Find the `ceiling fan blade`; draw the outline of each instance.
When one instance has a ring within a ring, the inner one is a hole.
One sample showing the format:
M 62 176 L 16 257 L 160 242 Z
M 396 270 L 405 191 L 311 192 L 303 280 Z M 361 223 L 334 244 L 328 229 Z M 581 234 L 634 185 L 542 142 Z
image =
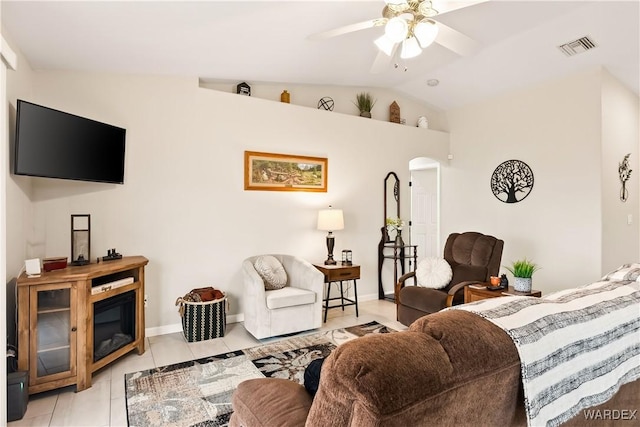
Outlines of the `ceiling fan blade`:
M 438 11 L 440 15 L 445 13 L 482 3 L 489 1 L 490 0 L 480 0 L 458 1 L 432 0 L 432 4 L 434 9 Z
M 370 70 L 370 73 L 374 74 L 378 74 L 388 70 L 389 69 L 389 65 L 395 57 L 396 53 L 399 43 L 396 43 L 393 47 L 390 55 L 386 55 L 383 51 L 379 51 L 374 61 Z
M 322 40 L 338 36 L 349 33 L 366 29 L 381 25 L 382 25 L 387 21 L 383 18 L 377 18 L 370 20 L 366 21 L 347 25 L 323 32 L 318 33 L 307 36 L 309 40 Z
M 439 29 L 435 42 L 461 56 L 468 56 L 477 50 L 479 46 L 478 42 L 446 25 L 439 22 L 437 22 Z

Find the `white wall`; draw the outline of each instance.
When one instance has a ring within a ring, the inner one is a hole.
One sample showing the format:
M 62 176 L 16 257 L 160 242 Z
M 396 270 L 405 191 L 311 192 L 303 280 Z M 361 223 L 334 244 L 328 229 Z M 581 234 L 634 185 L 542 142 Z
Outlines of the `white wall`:
M 328 96 L 334 100 L 334 112 L 354 115 L 358 115 L 359 111 L 354 103 L 356 93 L 369 92 L 376 102 L 371 112 L 373 119 L 389 121 L 389 107 L 393 101 L 397 101 L 400 107 L 401 119 L 405 120 L 406 126 L 416 127 L 419 116 L 426 116 L 430 130 L 448 131 L 445 113 L 437 109 L 426 106 L 424 102 L 419 101 L 409 98 L 405 95 L 399 96 L 397 92 L 381 88 L 363 87 L 320 86 L 285 84 L 271 84 L 247 82 L 251 88 L 251 96 L 280 102 L 281 92 L 286 89 L 290 94 L 290 100 L 291 104 L 313 108 L 317 108 L 319 99 Z M 236 93 L 237 82 L 223 82 L 201 81 L 199 86 L 231 93 Z
M 626 262 L 640 261 L 639 245 L 637 237 L 640 231 L 639 226 L 640 193 L 638 184 L 640 174 L 639 159 L 640 111 L 638 97 L 625 87 L 605 70 L 602 75 L 602 193 L 602 250 L 602 261 L 603 271 L 609 271 L 619 266 L 622 260 Z M 628 198 L 626 202 L 620 201 L 621 182 L 619 178 L 618 167 L 627 153 L 631 153 L 629 160 L 632 172 L 626 184 Z M 627 224 L 631 215 L 631 224 Z
M 31 197 L 32 193 L 31 180 L 25 177 L 18 177 L 10 174 L 10 167 L 6 169 L 6 205 L 7 241 L 6 280 L 17 276 L 24 264 L 24 260 L 30 258 L 35 255 L 27 250 L 33 222 Z M 16 99 L 20 97 L 27 98 L 32 97 L 32 71 L 19 50 L 15 48 L 19 65 L 16 71 L 7 71 L 7 117 L 3 118 L 3 123 L 6 123 L 7 143 L 3 148 L 9 160 L 8 166 L 12 165 L 11 150 L 15 135 Z
M 1 172 L 5 178 L 2 186 L 6 203 L 2 210 L 6 228 L 6 235 L 4 239 L 6 246 L 6 254 L 3 258 L 4 275 L 6 287 L 4 292 L 0 293 L 0 298 L 6 298 L 6 309 L 1 310 L 5 316 L 6 321 L 7 343 L 17 344 L 16 297 L 15 279 L 24 265 L 24 260 L 33 257 L 27 249 L 33 223 L 32 204 L 30 200 L 31 188 L 30 180 L 10 175 L 10 167 L 12 163 L 10 148 L 13 144 L 15 133 L 15 99 L 18 95 L 23 96 L 30 96 L 31 90 L 31 70 L 25 63 L 20 51 L 16 49 L 17 65 L 17 70 L 7 70 L 6 75 L 7 82 L 6 97 L 2 97 L 5 107 L 2 122 L 3 141 L 2 148 L 6 161 L 2 163 L 7 167 Z
M 401 179 L 402 218 L 409 218 L 408 161 L 419 156 L 442 160 L 442 243 L 452 231 L 479 230 L 506 240 L 503 264 L 526 255 L 543 266 L 534 278 L 534 286 L 546 292 L 590 282 L 614 265 L 637 260 L 639 239 L 635 219 L 639 217 L 637 173 L 630 182 L 631 200 L 621 208 L 634 214 L 634 225 L 619 224 L 619 213 L 603 206 L 620 188 L 602 174 L 603 168 L 615 168 L 622 155 L 602 149 L 613 140 L 617 150 L 626 151 L 629 137 L 632 152 L 638 148 L 638 134 L 633 135 L 633 117 L 638 118 L 637 99 L 601 70 L 593 70 L 525 89 L 479 104 L 449 112 L 444 121 L 451 130 L 452 161 L 447 161 L 449 134 L 347 115 L 202 88 L 196 78 L 182 78 L 65 72 L 31 72 L 27 66 L 8 75 L 10 111 L 17 97 L 124 127 L 128 130 L 125 181 L 124 186 L 9 176 L 7 186 L 7 277 L 20 268 L 25 257 L 69 255 L 70 214 L 92 214 L 92 257 L 102 256 L 113 246 L 126 255 L 141 254 L 149 257 L 147 326 L 156 327 L 178 323 L 174 300 L 195 286 L 214 285 L 230 295 L 232 314 L 242 313 L 240 262 L 249 255 L 271 252 L 295 253 L 316 263 L 326 258 L 325 233 L 315 230 L 316 211 L 330 204 L 345 210 L 346 229 L 336 233 L 336 255 L 345 247 L 353 250 L 355 263 L 362 264 L 361 297 L 377 295 L 377 246 L 382 217 L 382 180 L 388 171 L 396 171 Z M 243 150 L 253 150 L 327 157 L 329 161 L 329 191 L 325 193 L 243 191 Z M 533 192 L 522 202 L 508 206 L 495 198 L 488 187 L 491 173 L 500 162 L 514 158 L 527 162 L 536 174 Z M 615 132 L 621 115 L 605 116 L 611 105 L 629 115 L 629 134 Z M 615 224 L 615 238 L 608 239 L 610 217 Z M 614 241 L 619 251 L 608 256 Z
M 377 246 L 382 219 L 383 177 L 392 169 L 407 183 L 409 159 L 422 156 L 445 160 L 448 150 L 448 134 L 385 122 L 200 88 L 197 79 L 65 72 L 35 72 L 33 82 L 34 102 L 127 128 L 126 180 L 123 186 L 32 178 L 34 213 L 32 248 L 43 248 L 39 256 L 70 255 L 70 214 L 91 214 L 92 257 L 103 255 L 113 246 L 125 255 L 142 254 L 150 259 L 146 277 L 149 302 L 146 319 L 149 327 L 176 324 L 179 320 L 174 300 L 196 286 L 213 285 L 229 293 L 232 314 L 242 313 L 240 264 L 245 257 L 262 253 L 294 253 L 315 263 L 326 259 L 325 233 L 315 230 L 316 212 L 330 204 L 345 211 L 345 230 L 336 232 L 336 255 L 345 247 L 353 250 L 354 261 L 362 266 L 359 296 L 377 296 Z M 328 193 L 243 191 L 243 152 L 247 150 L 328 157 Z
M 534 275 L 534 287 L 545 292 L 586 284 L 598 278 L 612 265 L 638 261 L 638 231 L 633 227 L 626 235 L 618 232 L 622 227 L 618 220 L 615 232 L 616 243 L 625 249 L 607 255 L 605 266 L 603 252 L 612 249 L 603 236 L 603 226 L 614 215 L 602 207 L 605 198 L 610 201 L 612 183 L 603 180 L 603 134 L 613 133 L 612 128 L 618 125 L 608 121 L 603 125 L 602 108 L 609 108 L 601 103 L 602 70 L 595 69 L 508 94 L 483 103 L 447 112 L 451 131 L 451 150 L 455 157 L 443 170 L 442 209 L 443 237 L 454 231 L 474 230 L 491 234 L 505 241 L 502 265 L 508 265 L 511 261 L 525 257 L 531 258 L 543 268 Z M 522 160 L 532 168 L 535 178 L 533 189 L 527 198 L 516 204 L 504 204 L 494 197 L 489 185 L 491 175 L 497 164 L 510 159 Z M 637 120 L 635 137 L 627 132 L 629 149 L 638 152 Z M 637 97 L 635 106 L 617 106 L 630 109 L 629 114 L 637 116 Z M 625 206 L 638 216 L 637 201 Z M 631 198 L 638 199 L 637 185 L 631 184 Z M 616 153 L 612 155 L 617 162 L 622 158 Z
M 16 56 L 12 49 L 4 37 L 0 37 L 1 46 L 0 53 L 0 103 L 1 101 L 0 112 L 1 122 L 0 145 L 3 149 L 0 153 L 0 188 L 6 187 L 6 179 L 8 172 L 8 149 L 7 151 L 9 137 L 7 129 L 8 118 L 6 88 L 7 80 L 6 75 L 8 70 L 14 70 L 17 66 L 17 61 Z M 7 241 L 6 226 L 7 224 L 4 216 L 0 216 L 3 220 L 0 226 L 0 276 L 6 276 L 6 245 Z M 7 381 L 6 356 L 6 348 L 3 343 L 7 342 L 9 328 L 0 328 L 0 341 L 2 347 L 0 349 L 0 359 L 4 361 L 0 374 L 0 382 L 3 388 Z M 0 423 L 5 423 L 7 419 L 7 400 L 3 398 L 0 404 Z M 5 292 L 0 292 L 0 313 L 6 312 L 8 304 Z M 0 193 L 0 212 L 6 212 L 6 192 Z

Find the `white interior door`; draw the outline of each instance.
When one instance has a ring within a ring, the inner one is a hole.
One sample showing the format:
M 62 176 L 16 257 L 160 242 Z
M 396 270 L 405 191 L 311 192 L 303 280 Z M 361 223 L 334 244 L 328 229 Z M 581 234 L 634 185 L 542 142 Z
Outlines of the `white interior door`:
M 432 167 L 427 169 L 411 170 L 411 240 L 412 244 L 417 245 L 418 262 L 426 257 L 443 257 L 440 252 L 439 231 L 439 197 L 438 193 L 439 179 L 439 167 Z

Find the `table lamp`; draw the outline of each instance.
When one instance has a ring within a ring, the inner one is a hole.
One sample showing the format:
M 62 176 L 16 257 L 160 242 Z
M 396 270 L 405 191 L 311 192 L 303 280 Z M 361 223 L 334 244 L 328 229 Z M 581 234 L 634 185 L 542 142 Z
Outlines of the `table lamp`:
M 333 209 L 330 205 L 328 209 L 320 210 L 318 215 L 317 230 L 328 231 L 328 234 L 326 238 L 328 257 L 323 264 L 328 265 L 335 265 L 336 262 L 333 258 L 333 252 L 335 241 L 334 237 L 332 233 L 334 231 L 344 229 L 343 211 L 340 209 Z

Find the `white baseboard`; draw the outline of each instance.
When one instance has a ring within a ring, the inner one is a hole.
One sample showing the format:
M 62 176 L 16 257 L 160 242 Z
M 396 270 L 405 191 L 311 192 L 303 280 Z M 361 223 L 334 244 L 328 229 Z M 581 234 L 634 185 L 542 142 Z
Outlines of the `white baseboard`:
M 165 325 L 157 327 L 145 328 L 145 333 L 146 337 L 156 336 L 161 335 L 173 333 L 182 332 L 182 323 L 176 323 L 175 324 Z M 244 314 L 237 314 L 235 315 L 226 315 L 227 323 L 238 323 L 244 320 Z
M 378 298 L 378 294 L 376 293 L 374 294 L 370 294 L 358 296 L 358 302 L 368 301 L 377 300 Z
M 145 333 L 147 337 L 168 334 L 173 333 L 182 332 L 182 323 L 174 323 L 176 324 L 165 325 L 157 327 L 146 328 Z M 227 323 L 238 323 L 244 321 L 244 313 L 232 315 L 227 315 Z M 368 294 L 366 295 L 362 295 L 357 298 L 359 302 L 369 301 L 378 299 L 378 294 Z

